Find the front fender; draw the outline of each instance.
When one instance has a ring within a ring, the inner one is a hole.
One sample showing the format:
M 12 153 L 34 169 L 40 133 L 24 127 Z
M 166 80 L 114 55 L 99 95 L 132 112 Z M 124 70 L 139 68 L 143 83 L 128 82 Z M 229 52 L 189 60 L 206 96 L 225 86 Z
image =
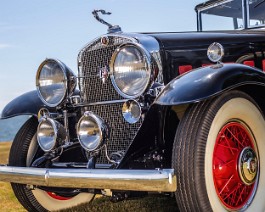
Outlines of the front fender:
M 240 64 L 218 64 L 215 65 L 197 69 L 180 76 L 174 79 L 169 83 L 167 85 L 157 98 L 154 103 L 161 105 L 176 105 L 193 103 L 201 101 L 209 98 L 219 94 L 227 90 L 235 88 L 243 85 L 252 84 L 265 86 L 265 74 L 260 70 L 256 68 Z
M 1 119 L 11 118 L 12 117 L 20 115 L 37 115 L 38 112 L 40 108 L 46 107 L 43 102 L 42 102 L 38 96 L 37 91 L 30 91 L 16 98 L 6 105 L 2 112 L 1 117 Z

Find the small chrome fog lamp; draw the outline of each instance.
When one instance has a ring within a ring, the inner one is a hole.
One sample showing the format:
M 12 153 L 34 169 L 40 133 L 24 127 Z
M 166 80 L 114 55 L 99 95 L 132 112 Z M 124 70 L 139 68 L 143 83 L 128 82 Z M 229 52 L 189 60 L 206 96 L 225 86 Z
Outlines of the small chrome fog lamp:
M 46 152 L 48 152 L 54 149 L 58 143 L 59 143 L 65 140 L 66 138 L 66 132 L 63 126 L 58 122 L 50 118 L 43 118 L 40 122 L 37 129 L 37 137 L 38 143 L 42 150 Z
M 102 146 L 107 138 L 109 133 L 108 128 L 106 124 L 103 120 L 93 113 L 88 111 L 86 111 L 82 117 L 80 119 L 77 125 L 77 135 L 80 143 L 83 148 L 88 151 L 92 151 L 96 150 Z
M 142 112 L 140 104 L 137 101 L 133 100 L 127 100 L 123 105 L 122 109 L 122 113 L 124 118 L 128 123 L 133 124 L 137 122 L 140 119 Z
M 207 55 L 210 61 L 211 60 L 213 62 L 220 62 L 222 59 L 224 55 L 224 49 L 222 45 L 219 43 L 215 42 L 213 43 L 209 46 L 207 51 Z

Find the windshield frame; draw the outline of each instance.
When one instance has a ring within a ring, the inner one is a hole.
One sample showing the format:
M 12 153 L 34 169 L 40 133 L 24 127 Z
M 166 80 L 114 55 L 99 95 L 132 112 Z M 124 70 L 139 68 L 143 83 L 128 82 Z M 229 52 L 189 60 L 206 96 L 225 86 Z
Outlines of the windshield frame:
M 195 7 L 195 10 L 197 14 L 197 31 L 203 31 L 202 27 L 203 25 L 202 21 L 202 17 L 203 11 L 219 6 L 227 3 L 230 2 L 235 1 L 233 0 L 211 0 L 204 3 L 200 4 Z M 265 24 L 261 24 L 257 26 L 250 25 L 250 15 L 249 0 L 241 0 L 242 4 L 242 10 L 243 28 L 240 29 L 264 28 L 265 26 Z

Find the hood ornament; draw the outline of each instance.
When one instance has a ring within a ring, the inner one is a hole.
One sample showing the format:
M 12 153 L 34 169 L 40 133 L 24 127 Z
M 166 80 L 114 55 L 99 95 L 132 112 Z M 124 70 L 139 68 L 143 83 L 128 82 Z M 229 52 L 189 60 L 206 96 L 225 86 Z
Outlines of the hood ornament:
M 121 32 L 121 30 L 120 26 L 116 25 L 113 25 L 105 21 L 101 18 L 100 18 L 98 13 L 101 13 L 103 15 L 111 15 L 111 12 L 107 12 L 104 10 L 94 10 L 92 13 L 96 19 L 97 20 L 101 23 L 108 26 L 108 33 L 114 33 Z

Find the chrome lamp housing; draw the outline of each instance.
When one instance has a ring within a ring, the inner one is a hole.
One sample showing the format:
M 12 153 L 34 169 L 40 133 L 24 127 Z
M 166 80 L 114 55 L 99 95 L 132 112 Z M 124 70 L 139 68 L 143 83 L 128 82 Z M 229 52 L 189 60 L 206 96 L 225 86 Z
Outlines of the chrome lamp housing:
M 152 69 L 152 62 L 150 53 L 145 49 L 142 45 L 134 43 L 126 43 L 118 47 L 115 51 L 112 56 L 110 64 L 110 77 L 113 85 L 116 90 L 119 94 L 125 98 L 130 99 L 134 99 L 140 96 L 149 89 L 153 81 L 154 75 Z
M 81 145 L 85 150 L 90 152 L 93 151 L 97 150 L 104 145 L 104 144 L 106 140 L 109 136 L 109 130 L 107 124 L 99 117 L 93 113 L 89 111 L 86 111 L 82 117 L 80 119 L 77 125 L 77 134 L 79 141 Z
M 51 107 L 55 107 L 59 105 L 68 97 L 72 95 L 76 86 L 76 78 L 74 74 L 65 64 L 58 60 L 54 59 L 45 59 L 41 64 L 38 69 L 36 76 L 36 85 L 38 94 L 43 103 Z
M 44 119 L 43 117 L 39 124 L 37 130 L 37 140 L 39 145 L 44 152 L 48 152 L 56 148 L 58 144 L 59 145 L 62 145 L 66 138 L 67 134 L 63 126 L 58 122 L 50 118 L 46 117 Z

